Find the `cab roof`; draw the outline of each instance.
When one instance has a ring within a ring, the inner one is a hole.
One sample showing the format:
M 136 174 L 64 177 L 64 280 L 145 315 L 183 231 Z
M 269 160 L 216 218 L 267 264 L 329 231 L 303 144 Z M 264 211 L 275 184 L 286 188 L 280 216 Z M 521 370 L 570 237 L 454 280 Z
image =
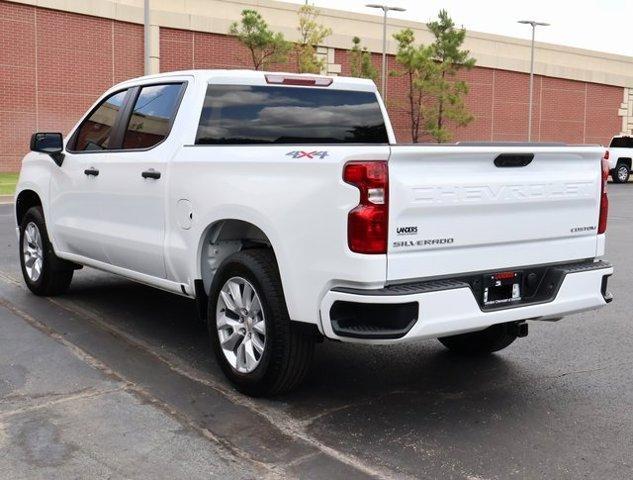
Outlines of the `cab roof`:
M 222 83 L 250 85 L 268 85 L 267 76 L 313 79 L 319 79 L 332 82 L 327 86 L 318 86 L 314 88 L 351 90 L 375 92 L 377 89 L 375 83 L 369 79 L 339 76 L 333 76 L 310 74 L 300 74 L 289 72 L 257 71 L 252 70 L 208 69 L 175 71 L 143 76 L 127 80 L 117 85 L 116 88 L 155 81 L 170 80 L 176 77 L 193 77 L 193 79 L 202 83 Z

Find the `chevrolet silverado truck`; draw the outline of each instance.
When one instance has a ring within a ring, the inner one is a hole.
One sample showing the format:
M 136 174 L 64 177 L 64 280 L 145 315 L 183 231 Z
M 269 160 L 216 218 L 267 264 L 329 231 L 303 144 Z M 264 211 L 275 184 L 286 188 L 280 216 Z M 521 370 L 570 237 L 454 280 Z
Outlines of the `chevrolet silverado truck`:
M 611 141 L 605 158 L 609 161 L 610 174 L 614 183 L 628 183 L 631 171 L 633 155 L 633 137 L 629 136 L 614 136 Z
M 524 144 L 399 145 L 374 82 L 363 79 L 244 71 L 209 70 L 168 73 L 129 80 L 109 89 L 63 139 L 61 133 L 35 133 L 22 167 L 14 203 L 21 265 L 26 286 L 36 295 L 56 295 L 68 290 L 75 270 L 86 265 L 198 301 L 200 316 L 205 319 L 217 360 L 236 389 L 251 395 L 277 395 L 296 387 L 308 371 L 315 343 L 325 339 L 366 344 L 391 344 L 434 338 L 459 355 L 479 355 L 499 351 L 527 333 L 527 320 L 557 320 L 564 316 L 603 307 L 611 300 L 606 284 L 614 269 L 604 259 L 608 203 L 606 181 L 609 172 L 600 147 Z

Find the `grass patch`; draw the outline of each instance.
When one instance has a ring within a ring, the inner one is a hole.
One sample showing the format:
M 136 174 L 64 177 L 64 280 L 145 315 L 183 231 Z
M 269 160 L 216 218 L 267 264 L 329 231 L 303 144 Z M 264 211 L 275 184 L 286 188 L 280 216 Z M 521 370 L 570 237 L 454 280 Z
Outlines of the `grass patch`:
M 14 195 L 16 185 L 18 180 L 18 173 L 0 173 L 0 195 Z

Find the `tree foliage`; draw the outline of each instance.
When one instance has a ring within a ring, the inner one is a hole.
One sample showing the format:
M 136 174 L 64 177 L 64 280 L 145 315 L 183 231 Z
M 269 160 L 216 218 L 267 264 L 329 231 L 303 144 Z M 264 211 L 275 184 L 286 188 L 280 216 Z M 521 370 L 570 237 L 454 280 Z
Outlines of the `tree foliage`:
M 408 28 L 393 35 L 394 39 L 398 42 L 398 48 L 396 60 L 402 67 L 401 71 L 392 72 L 392 75 L 406 76 L 408 80 L 408 88 L 407 97 L 408 103 L 407 108 L 411 121 L 411 138 L 414 143 L 418 143 L 421 127 L 427 123 L 428 113 L 428 108 L 425 104 L 426 94 L 437 75 L 437 67 L 434 62 L 432 49 L 423 45 L 416 46 L 414 32 Z
M 305 4 L 298 11 L 299 24 L 298 28 L 299 34 L 299 41 L 295 44 L 295 48 L 297 63 L 297 69 L 299 73 L 321 73 L 326 67 L 324 59 L 317 58 L 317 47 L 332 33 L 331 29 L 318 23 L 319 11 L 314 5 Z
M 467 126 L 473 119 L 466 106 L 464 99 L 469 90 L 467 83 L 455 78 L 459 70 L 472 68 L 476 63 L 468 50 L 461 50 L 466 34 L 465 29 L 456 29 L 454 23 L 446 11 L 441 10 L 437 21 L 428 23 L 428 27 L 436 40 L 430 45 L 416 45 L 413 30 L 407 29 L 393 35 L 398 43 L 397 61 L 402 70 L 391 74 L 408 76 L 408 112 L 411 118 L 411 134 L 413 142 L 417 143 L 421 132 L 441 143 L 451 140 L 452 135 L 446 124 L 448 119 L 458 126 Z
M 427 132 L 439 143 L 448 141 L 453 137 L 445 125 L 447 119 L 459 126 L 467 126 L 473 119 L 464 102 L 464 97 L 468 94 L 469 88 L 465 81 L 456 80 L 455 76 L 460 69 L 472 69 L 476 62 L 470 55 L 470 51 L 461 49 L 467 33 L 463 28 L 457 30 L 453 21 L 446 10 L 440 10 L 438 20 L 427 24 L 429 29 L 433 34 L 436 40 L 431 45 L 432 55 L 438 66 L 438 74 L 430 86 L 428 94 L 434 99 L 427 124 Z
M 272 63 L 281 63 L 287 61 L 288 54 L 292 48 L 292 44 L 284 39 L 282 34 L 271 31 L 268 25 L 259 12 L 249 9 L 242 10 L 241 21 L 232 23 L 229 29 L 229 33 L 237 37 L 241 43 L 245 45 L 250 52 L 253 66 L 256 70 L 262 70 Z
M 352 41 L 353 45 L 349 53 L 351 72 L 351 77 L 366 78 L 375 81 L 378 75 L 378 72 L 372 62 L 371 54 L 366 47 L 361 47 L 361 42 L 360 38 L 355 36 Z

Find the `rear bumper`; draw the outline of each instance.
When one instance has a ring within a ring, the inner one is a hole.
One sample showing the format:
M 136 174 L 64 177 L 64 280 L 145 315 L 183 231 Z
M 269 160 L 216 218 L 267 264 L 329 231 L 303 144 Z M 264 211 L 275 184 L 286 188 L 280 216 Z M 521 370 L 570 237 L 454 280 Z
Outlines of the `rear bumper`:
M 612 300 L 606 289 L 607 278 L 614 273 L 612 266 L 605 262 L 564 266 L 565 274 L 556 293 L 552 298 L 540 303 L 527 304 L 488 311 L 482 310 L 469 284 L 457 280 L 448 280 L 400 285 L 377 290 L 341 289 L 330 290 L 323 299 L 321 305 L 322 332 L 329 338 L 348 342 L 389 344 L 427 338 L 435 338 L 480 330 L 496 324 L 524 320 L 549 320 L 576 313 L 601 308 Z

